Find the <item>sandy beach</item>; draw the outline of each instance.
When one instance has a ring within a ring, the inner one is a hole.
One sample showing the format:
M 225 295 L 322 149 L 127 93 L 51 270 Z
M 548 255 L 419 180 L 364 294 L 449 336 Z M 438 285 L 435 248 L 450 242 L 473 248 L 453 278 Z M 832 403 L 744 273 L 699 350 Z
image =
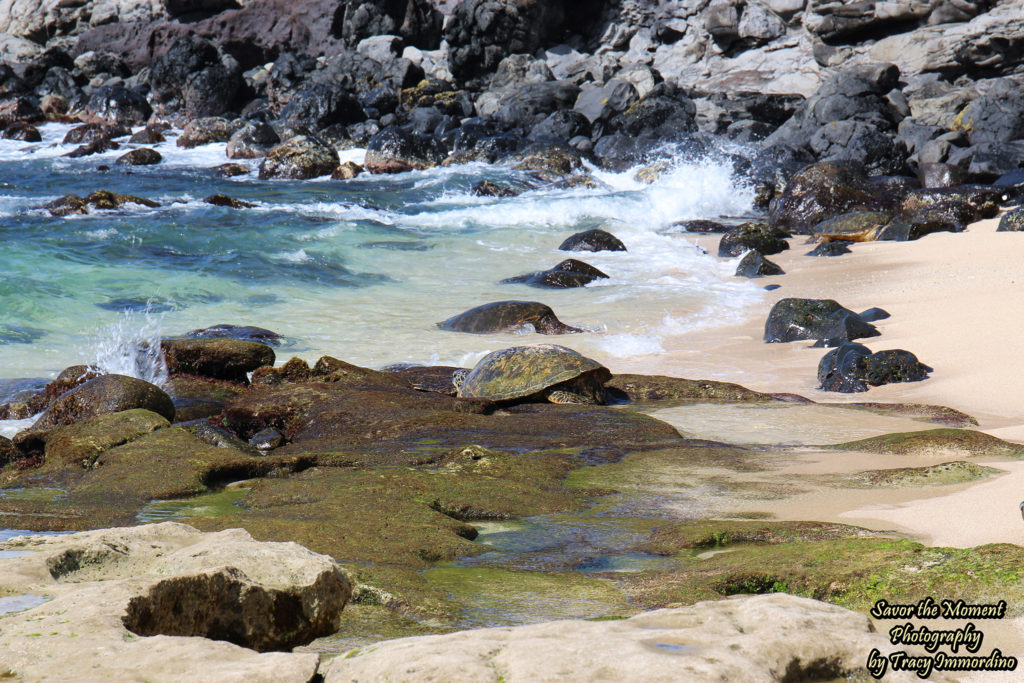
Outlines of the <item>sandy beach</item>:
M 791 239 L 791 249 L 771 257 L 787 274 L 762 280 L 781 287 L 768 293 L 762 313 L 735 327 L 691 334 L 692 347 L 705 353 L 685 352 L 686 376 L 733 381 L 757 390 L 798 393 L 820 402 L 868 401 L 929 403 L 954 407 L 978 418 L 981 430 L 1010 441 L 1024 441 L 1024 391 L 1021 336 L 1024 331 L 1024 301 L 1021 297 L 1020 234 L 996 232 L 998 218 L 974 223 L 963 233 L 936 233 L 912 242 L 871 242 L 852 245 L 852 253 L 837 258 L 812 258 L 804 255 L 814 247 L 798 236 Z M 1005 461 L 984 463 L 1007 472 L 976 484 L 916 490 L 893 501 L 892 492 L 831 496 L 825 505 L 796 500 L 784 517 L 806 519 L 809 508 L 818 519 L 895 529 L 927 544 L 962 547 L 1001 542 L 1022 543 L 1024 527 L 1018 507 L 1024 493 L 1024 466 Z M 855 312 L 878 306 L 892 315 L 876 324 L 882 336 L 861 341 L 874 351 L 897 348 L 910 351 L 935 370 L 927 381 L 876 386 L 865 393 L 841 394 L 816 390 L 816 369 L 824 351 L 805 342 L 766 345 L 762 340 L 764 320 L 771 305 L 784 297 L 831 298 Z M 935 458 L 901 457 L 892 468 L 938 463 Z M 718 235 L 695 238 L 710 254 L 717 251 Z

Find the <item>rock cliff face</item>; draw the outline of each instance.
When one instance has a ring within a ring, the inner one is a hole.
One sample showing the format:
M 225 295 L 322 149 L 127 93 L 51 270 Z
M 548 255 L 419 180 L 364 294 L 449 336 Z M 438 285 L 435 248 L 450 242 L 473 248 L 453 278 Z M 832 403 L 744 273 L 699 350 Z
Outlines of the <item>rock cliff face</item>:
M 3 549 L 19 556 L 0 559 L 0 594 L 16 596 L 28 609 L 4 615 L 0 620 L 4 643 L 3 667 L 18 679 L 109 680 L 309 681 L 317 672 L 317 654 L 290 654 L 291 648 L 336 631 L 351 590 L 347 577 L 329 557 L 318 555 L 294 543 L 258 543 L 241 529 L 205 534 L 183 524 L 164 523 L 132 528 L 117 528 L 59 536 L 18 537 L 0 544 Z

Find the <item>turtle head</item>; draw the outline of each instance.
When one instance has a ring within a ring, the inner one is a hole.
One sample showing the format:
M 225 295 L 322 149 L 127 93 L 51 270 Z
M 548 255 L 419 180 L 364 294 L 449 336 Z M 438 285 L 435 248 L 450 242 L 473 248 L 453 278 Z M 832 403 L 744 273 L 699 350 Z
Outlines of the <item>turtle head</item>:
M 461 395 L 461 390 L 466 378 L 467 378 L 470 373 L 470 369 L 460 368 L 453 372 L 451 380 L 457 395 Z

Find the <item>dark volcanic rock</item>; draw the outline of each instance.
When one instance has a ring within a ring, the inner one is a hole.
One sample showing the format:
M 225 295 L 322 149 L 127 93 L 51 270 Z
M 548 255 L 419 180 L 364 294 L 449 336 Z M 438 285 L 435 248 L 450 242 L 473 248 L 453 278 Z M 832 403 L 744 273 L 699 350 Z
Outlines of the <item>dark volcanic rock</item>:
M 412 133 L 395 126 L 389 126 L 376 133 L 369 141 L 364 162 L 365 169 L 373 174 L 398 173 L 413 170 L 420 170 L 434 166 L 444 159 L 444 153 L 436 139 L 432 136 Z
M 42 138 L 38 130 L 34 125 L 21 121 L 17 121 L 7 126 L 0 135 L 4 139 L 18 140 L 28 142 L 40 142 Z
M 272 147 L 280 142 L 280 138 L 269 124 L 257 121 L 249 123 L 238 130 L 230 137 L 226 149 L 227 156 L 232 159 L 247 158 L 259 158 L 265 156 Z
M 477 183 L 472 186 L 471 191 L 474 195 L 479 196 L 512 197 L 520 195 L 522 191 L 509 187 L 503 187 L 489 181 L 484 180 Z
M 113 140 L 108 138 L 100 138 L 81 145 L 63 156 L 71 158 L 78 158 L 108 151 L 115 150 L 120 148 L 120 144 Z
M 593 229 L 574 234 L 567 239 L 557 248 L 562 251 L 627 251 L 625 245 L 612 234 L 600 229 Z
M 345 2 L 341 22 L 341 36 L 347 44 L 353 46 L 367 37 L 385 35 L 399 35 L 405 43 L 426 50 L 432 50 L 439 47 L 443 17 L 434 4 L 426 0 L 416 0 L 397 2 L 390 0 L 374 0 L 370 2 Z
M 578 153 L 571 148 L 559 147 L 550 147 L 533 151 L 521 157 L 519 161 L 512 167 L 516 170 L 529 171 L 533 176 L 545 182 L 555 182 L 572 174 L 582 168 L 582 161 Z
M 839 240 L 829 240 L 818 244 L 814 249 L 805 255 L 816 257 L 834 257 L 846 254 L 851 253 L 849 246 L 850 242 Z
M 255 206 L 254 204 L 237 199 L 224 194 L 214 194 L 203 199 L 203 202 L 209 204 L 217 206 L 222 206 L 239 209 L 244 208 L 251 208 Z
M 274 351 L 270 347 L 258 342 L 227 338 L 200 338 L 196 339 L 186 339 L 162 340 L 161 345 L 167 364 L 168 371 L 173 374 L 190 374 L 243 383 L 247 382 L 247 373 L 263 366 L 272 366 L 275 360 Z
M 355 96 L 338 84 L 322 82 L 316 82 L 294 94 L 281 112 L 280 117 L 282 125 L 293 128 L 307 127 L 313 130 L 319 130 L 335 124 L 347 125 L 364 121 L 366 117 L 360 103 Z
M 206 328 L 198 329 L 185 333 L 183 337 L 196 339 L 207 338 L 227 338 L 254 341 L 273 346 L 280 344 L 282 339 L 281 335 L 268 329 L 252 326 L 240 326 L 228 324 L 219 324 Z
M 234 132 L 238 129 L 239 125 L 219 116 L 210 116 L 191 120 L 185 125 L 181 134 L 176 141 L 176 146 L 188 149 L 212 143 L 229 141 Z
M 780 275 L 785 273 L 778 265 L 767 259 L 757 250 L 751 250 L 741 260 L 736 269 L 735 275 L 739 277 L 755 278 L 767 276 Z
M 162 156 L 156 150 L 149 148 L 139 148 L 130 151 L 118 158 L 116 163 L 120 165 L 126 165 L 130 166 L 141 165 L 152 165 L 160 163 Z
M 399 365 L 386 367 L 384 371 L 393 373 L 413 388 L 420 391 L 429 391 L 452 396 L 456 396 L 457 392 L 453 379 L 456 372 L 468 372 L 470 369 L 451 366 L 433 366 Z
M 164 142 L 166 139 L 161 129 L 155 126 L 148 126 L 130 136 L 128 142 L 135 144 L 158 144 Z
M 227 178 L 250 174 L 250 169 L 243 164 L 237 163 L 225 163 L 212 169 L 218 177 L 222 177 Z
M 896 198 L 886 197 L 882 188 L 869 182 L 859 165 L 848 162 L 820 162 L 806 167 L 790 178 L 781 195 L 772 202 L 769 214 L 769 225 L 797 234 L 808 234 L 813 226 L 832 217 L 855 210 L 885 210 L 896 203 Z
M 181 38 L 174 43 L 167 52 L 154 61 L 149 76 L 149 83 L 154 101 L 159 105 L 158 113 L 174 113 L 190 118 L 204 117 L 220 115 L 234 108 L 236 95 L 244 85 L 240 66 L 236 60 L 213 43 L 197 35 L 190 35 Z
M 1024 208 L 1016 208 L 1005 213 L 1000 219 L 997 229 L 997 231 L 1024 231 Z
M 548 270 L 513 277 L 502 280 L 502 284 L 516 284 L 520 283 L 538 287 L 553 288 L 567 288 L 584 286 L 597 279 L 608 278 L 609 276 L 598 269 L 584 262 L 574 259 L 567 259 Z
M 867 390 L 869 386 L 878 386 L 889 383 L 920 381 L 926 379 L 932 368 L 920 363 L 914 354 L 903 350 L 887 350 L 873 353 L 866 347 L 860 344 L 848 342 L 825 354 L 818 366 L 818 381 L 822 390 L 846 393 L 862 392 Z
M 331 174 L 339 163 L 337 152 L 331 147 L 317 138 L 310 136 L 295 136 L 272 148 L 260 164 L 259 175 L 260 179 L 279 178 L 306 179 Z
M 555 315 L 551 308 L 539 302 L 513 301 L 504 301 L 481 305 L 437 324 L 443 330 L 480 334 L 518 331 L 529 325 L 537 332 L 543 334 L 559 334 L 584 332 L 583 330 L 563 324 Z
M 880 334 L 874 326 L 864 321 L 855 313 L 841 306 L 833 300 L 822 300 L 788 298 L 778 301 L 771 310 L 765 325 L 764 341 L 769 343 L 802 340 L 819 340 L 830 346 L 835 346 L 854 339 L 878 336 Z
M 89 99 L 84 112 L 86 118 L 93 122 L 119 126 L 131 126 L 143 124 L 147 121 L 152 113 L 152 109 L 144 95 L 133 89 L 129 89 L 122 85 L 106 85 L 97 89 Z
M 770 228 L 767 224 L 748 222 L 731 229 L 724 234 L 719 243 L 718 257 L 733 257 L 738 256 L 749 250 L 755 250 L 764 255 L 775 254 L 790 248 L 784 238 L 789 236 L 783 231 Z
M 132 131 L 126 126 L 114 126 L 97 123 L 88 123 L 73 128 L 67 132 L 62 141 L 63 144 L 83 144 L 103 139 L 109 139 L 129 135 Z
M 686 232 L 699 233 L 726 233 L 730 228 L 730 226 L 713 221 L 697 219 L 674 224 L 673 227 L 677 227 Z

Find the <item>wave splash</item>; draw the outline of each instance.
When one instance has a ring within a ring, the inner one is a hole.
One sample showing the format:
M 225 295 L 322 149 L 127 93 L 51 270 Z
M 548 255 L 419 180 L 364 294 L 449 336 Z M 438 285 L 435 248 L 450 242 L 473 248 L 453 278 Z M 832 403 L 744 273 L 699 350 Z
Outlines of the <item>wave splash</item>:
M 163 316 L 151 313 L 148 308 L 138 312 L 124 311 L 120 318 L 100 333 L 94 347 L 93 355 L 94 360 L 89 366 L 101 374 L 119 374 L 138 378 L 160 387 L 166 387 L 169 377 L 166 362 L 161 349 L 161 327 Z

